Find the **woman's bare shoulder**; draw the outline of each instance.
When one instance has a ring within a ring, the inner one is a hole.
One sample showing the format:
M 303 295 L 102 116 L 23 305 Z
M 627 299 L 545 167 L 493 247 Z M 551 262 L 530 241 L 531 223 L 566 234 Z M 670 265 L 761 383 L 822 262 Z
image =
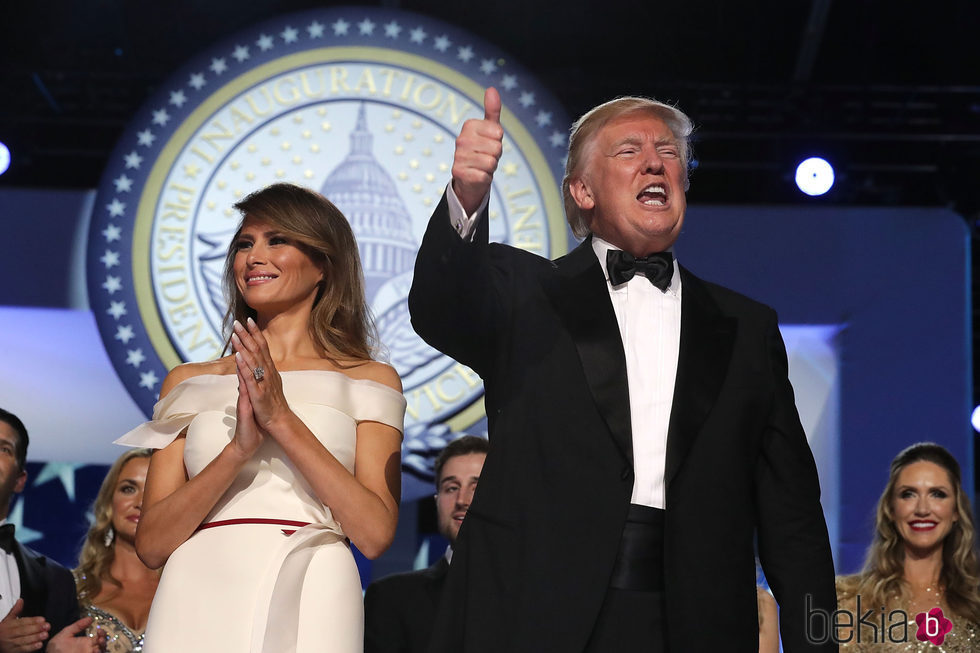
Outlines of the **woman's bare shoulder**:
M 172 369 L 165 378 L 161 387 L 160 398 L 164 397 L 175 387 L 180 383 L 194 377 L 204 375 L 226 375 L 236 373 L 234 359 L 231 355 L 213 361 L 184 363 Z
M 359 380 L 363 379 L 383 384 L 399 392 L 402 392 L 402 387 L 401 380 L 396 370 L 390 365 L 383 362 L 370 360 L 357 362 L 343 367 L 338 370 L 350 377 Z

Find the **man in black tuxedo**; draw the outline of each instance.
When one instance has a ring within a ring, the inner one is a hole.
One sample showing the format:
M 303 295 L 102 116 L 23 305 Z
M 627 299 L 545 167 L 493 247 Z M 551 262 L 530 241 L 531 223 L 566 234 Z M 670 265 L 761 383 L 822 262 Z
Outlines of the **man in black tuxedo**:
M 91 624 L 91 618 L 78 619 L 79 609 L 73 576 L 62 566 L 14 540 L 13 526 L 6 522 L 12 495 L 23 491 L 27 478 L 25 467 L 29 437 L 22 421 L 15 415 L 0 407 L 0 524 L 0 587 L 7 588 L 7 593 L 0 591 L 0 605 L 4 606 L 5 617 L 0 621 L 0 653 L 40 650 L 50 653 L 89 653 L 99 650 L 105 640 L 77 636 Z M 19 588 L 13 596 L 9 594 L 10 588 Z
M 619 98 L 588 111 L 572 128 L 563 191 L 568 221 L 583 243 L 566 256 L 551 262 L 522 250 L 488 242 L 488 195 L 502 147 L 500 95 L 488 88 L 483 119 L 466 121 L 457 140 L 450 187 L 429 223 L 419 254 L 409 301 L 414 327 L 427 342 L 476 370 L 484 380 L 491 446 L 479 487 L 455 550 L 429 651 L 441 653 L 670 651 L 674 653 L 757 652 L 756 551 L 779 604 L 782 640 L 786 652 L 838 650 L 822 633 L 807 633 L 808 617 L 820 610 L 826 620 L 836 607 L 833 567 L 815 467 L 795 406 L 775 313 L 770 308 L 697 277 L 675 263 L 671 254 L 685 217 L 690 120 L 676 108 L 645 98 Z
M 365 594 L 365 653 L 424 653 L 429 641 L 435 615 L 451 559 L 454 544 L 480 478 L 489 445 L 486 439 L 466 434 L 449 443 L 437 457 L 434 466 L 436 485 L 436 513 L 439 533 L 450 543 L 445 555 L 427 569 L 388 576 L 369 585 Z

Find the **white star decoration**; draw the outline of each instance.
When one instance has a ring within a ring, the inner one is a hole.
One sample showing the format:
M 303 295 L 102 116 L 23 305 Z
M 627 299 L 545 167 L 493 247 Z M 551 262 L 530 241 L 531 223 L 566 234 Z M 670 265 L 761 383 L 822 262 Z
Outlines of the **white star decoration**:
M 274 40 L 272 36 L 266 34 L 262 34 L 256 42 L 256 44 L 262 51 L 266 51 L 270 49 L 274 46 Z
M 138 144 L 147 147 L 151 146 L 155 139 L 156 138 L 149 129 L 145 129 L 137 134 Z
M 419 570 L 427 568 L 429 566 L 428 561 L 428 556 L 430 545 L 430 539 L 424 539 L 413 562 L 413 570 Z
M 366 18 L 358 24 L 358 28 L 361 35 L 369 35 L 373 34 L 375 23 Z
M 441 52 L 445 52 L 451 44 L 451 42 L 446 35 L 441 35 L 435 39 L 434 48 Z
M 118 321 L 120 317 L 127 314 L 127 310 L 125 307 L 125 302 L 119 301 L 113 301 L 110 303 L 110 307 L 106 312 Z
M 127 344 L 134 336 L 133 330 L 132 326 L 128 325 L 121 325 L 117 327 L 115 339 L 120 340 L 123 344 Z
M 106 279 L 102 286 L 110 295 L 114 294 L 117 291 L 121 290 L 122 286 L 120 277 L 109 275 L 107 275 Z
M 489 59 L 484 59 L 481 63 L 480 69 L 482 73 L 489 74 L 494 73 L 497 69 L 497 65 L 493 60 Z
M 306 28 L 310 38 L 321 38 L 324 33 L 324 25 L 323 25 L 316 21 L 315 21 Z
M 549 138 L 550 144 L 554 147 L 560 147 L 565 145 L 565 135 L 558 131 L 553 131 Z
M 467 46 L 458 48 L 457 53 L 457 57 L 464 62 L 468 62 L 473 56 L 473 51 L 470 46 Z
M 535 119 L 539 127 L 543 127 L 551 123 L 552 116 L 551 112 L 540 111 L 536 116 Z
M 33 484 L 34 488 L 55 479 L 59 479 L 70 501 L 75 502 L 75 470 L 84 466 L 83 463 L 48 462 L 42 468 Z
M 127 169 L 139 169 L 143 160 L 143 158 L 134 150 L 125 156 L 125 164 Z
M 189 79 L 188 84 L 196 90 L 200 90 L 206 83 L 205 76 L 201 73 L 196 73 L 191 75 Z
M 15 525 L 15 529 L 16 539 L 24 545 L 43 538 L 43 533 L 29 528 L 23 525 L 23 511 L 24 501 L 22 497 L 18 497 L 15 501 L 14 505 L 7 517 L 7 521 Z
M 397 38 L 402 30 L 402 27 L 393 21 L 384 26 L 385 32 L 385 36 L 389 38 Z
M 280 34 L 280 35 L 285 43 L 292 43 L 298 40 L 298 30 L 288 25 Z
M 506 90 L 513 90 L 517 85 L 517 80 L 516 76 L 508 74 L 503 76 L 501 84 Z
M 152 390 L 159 381 L 159 379 L 155 373 L 151 369 L 151 371 L 144 373 L 140 373 L 140 387 Z
M 116 188 L 116 192 L 120 193 L 123 192 L 129 192 L 132 187 L 133 180 L 125 175 L 121 175 L 113 181 Z
M 146 358 L 141 349 L 136 349 L 134 350 L 127 350 L 127 363 L 137 368 L 144 362 Z
M 115 266 L 119 264 L 120 257 L 119 253 L 111 250 L 106 250 L 104 254 L 100 259 L 108 270 Z
M 225 58 L 213 58 L 210 66 L 210 70 L 216 74 L 221 74 L 227 70 L 227 66 Z
M 350 24 L 346 21 L 342 19 L 339 19 L 331 25 L 335 35 L 338 36 L 343 35 L 347 35 Z
M 237 45 L 232 55 L 233 58 L 240 63 L 248 59 L 250 56 L 248 47 L 241 45 Z
M 534 93 L 530 92 L 524 92 L 520 95 L 519 102 L 522 106 L 526 108 L 531 106 L 535 104 L 535 97 Z
M 118 217 L 123 215 L 126 205 L 126 204 L 119 201 L 118 198 L 114 198 L 112 202 L 106 206 L 110 216 L 113 217 Z
M 121 239 L 121 228 L 115 225 L 109 225 L 102 232 L 107 242 L 112 242 Z
M 186 95 L 183 90 L 178 90 L 170 92 L 170 98 L 169 103 L 179 108 L 187 101 Z
M 164 126 L 170 119 L 169 113 L 164 109 L 160 109 L 153 112 L 152 122 L 157 125 Z
M 427 34 L 422 27 L 418 27 L 410 31 L 410 38 L 411 42 L 420 44 L 424 42 L 424 41 L 427 36 Z

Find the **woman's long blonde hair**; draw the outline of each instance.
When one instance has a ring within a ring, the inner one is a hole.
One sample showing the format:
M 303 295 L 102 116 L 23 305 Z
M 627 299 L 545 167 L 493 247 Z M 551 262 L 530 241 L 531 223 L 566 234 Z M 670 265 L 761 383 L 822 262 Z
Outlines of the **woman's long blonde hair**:
M 225 261 L 224 286 L 228 305 L 224 327 L 230 337 L 232 323 L 236 320 L 244 324 L 248 317 L 256 318 L 256 312 L 246 304 L 236 284 L 234 268 L 237 241 L 246 218 L 252 218 L 269 224 L 297 243 L 323 272 L 323 278 L 315 300 L 309 324 L 309 334 L 322 355 L 333 362 L 370 360 L 378 342 L 365 297 L 363 275 L 356 241 L 348 221 L 336 206 L 321 195 L 303 187 L 286 183 L 277 183 L 250 194 L 234 206 L 243 216 L 231 244 Z
M 903 608 L 910 599 L 909 587 L 904 577 L 905 544 L 895 524 L 892 502 L 899 475 L 904 468 L 915 462 L 930 462 L 942 467 L 948 473 L 955 497 L 957 519 L 943 542 L 943 562 L 939 580 L 946 603 L 952 612 L 980 625 L 980 566 L 976 552 L 975 531 L 969 499 L 962 486 L 960 467 L 954 457 L 942 446 L 932 443 L 918 443 L 907 448 L 898 454 L 891 464 L 888 483 L 878 502 L 876 514 L 876 531 L 863 570 L 858 574 L 841 578 L 837 583 L 844 599 L 860 595 L 863 605 Z
M 113 517 L 112 506 L 113 496 L 123 467 L 130 461 L 137 458 L 149 458 L 154 451 L 148 449 L 131 449 L 119 457 L 109 469 L 98 493 L 92 508 L 93 522 L 86 535 L 79 556 L 78 566 L 75 571 L 78 597 L 90 601 L 100 593 L 105 582 L 121 587 L 119 580 L 113 577 L 110 570 L 114 558 L 116 541 L 114 538 L 109 546 L 105 545 L 106 535 L 112 524 Z

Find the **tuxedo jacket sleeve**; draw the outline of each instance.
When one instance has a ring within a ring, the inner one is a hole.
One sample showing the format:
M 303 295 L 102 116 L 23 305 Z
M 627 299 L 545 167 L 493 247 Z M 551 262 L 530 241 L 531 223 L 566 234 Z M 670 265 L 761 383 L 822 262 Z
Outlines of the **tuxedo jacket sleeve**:
M 48 635 L 53 636 L 79 618 L 79 609 L 74 580 L 69 570 L 52 560 L 17 542 L 13 551 L 18 567 L 21 589 L 21 598 L 25 601 L 22 616 L 42 616 L 48 621 L 51 627 Z
M 488 240 L 485 214 L 473 242 L 463 242 L 450 226 L 444 198 L 431 220 L 418 255 L 409 304 L 415 330 L 432 345 L 477 371 L 484 380 L 491 444 L 478 489 L 459 534 L 430 650 L 441 653 L 511 651 L 582 651 L 598 615 L 617 553 L 634 481 L 629 396 L 624 350 L 603 273 L 588 241 L 555 262 Z M 806 637 L 806 595 L 814 609 L 835 610 L 833 567 L 814 463 L 796 410 L 775 313 L 771 309 L 720 286 L 702 281 L 683 268 L 680 350 L 668 432 L 666 468 L 665 583 L 668 641 L 675 651 L 758 651 L 758 629 L 755 581 L 756 536 L 762 564 L 780 607 L 785 651 L 836 651 L 834 644 L 810 644 Z

